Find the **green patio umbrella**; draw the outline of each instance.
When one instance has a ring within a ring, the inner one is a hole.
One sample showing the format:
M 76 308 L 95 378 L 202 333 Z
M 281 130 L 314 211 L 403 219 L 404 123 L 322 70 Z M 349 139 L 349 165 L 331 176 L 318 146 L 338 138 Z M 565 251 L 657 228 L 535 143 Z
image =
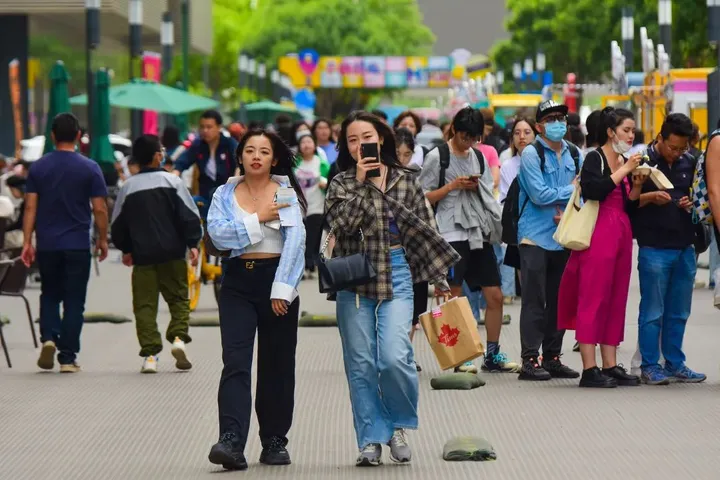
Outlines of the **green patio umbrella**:
M 286 114 L 295 120 L 299 120 L 303 117 L 295 108 L 289 107 L 270 101 L 261 101 L 250 104 L 244 106 L 247 121 L 255 121 L 267 124 L 274 122 L 276 116 L 280 114 Z
M 45 142 L 43 154 L 49 153 L 54 150 L 54 146 L 51 134 L 51 128 L 53 120 L 58 114 L 72 111 L 69 99 L 68 82 L 70 77 L 62 61 L 57 61 L 50 71 L 50 86 L 49 105 L 47 115 L 45 138 Z
M 103 172 L 113 171 L 115 161 L 113 148 L 109 139 L 110 129 L 110 104 L 109 97 L 110 79 L 106 69 L 99 69 L 95 77 L 96 78 L 95 87 L 95 104 L 93 108 L 92 122 L 93 126 L 92 130 L 93 134 L 92 149 L 89 156 L 100 165 Z
M 189 93 L 182 90 L 142 79 L 136 79 L 129 83 L 111 87 L 109 91 L 109 102 L 112 107 L 154 111 L 166 114 L 180 114 L 217 107 L 218 101 Z M 70 99 L 71 105 L 87 105 L 87 95 L 80 95 Z

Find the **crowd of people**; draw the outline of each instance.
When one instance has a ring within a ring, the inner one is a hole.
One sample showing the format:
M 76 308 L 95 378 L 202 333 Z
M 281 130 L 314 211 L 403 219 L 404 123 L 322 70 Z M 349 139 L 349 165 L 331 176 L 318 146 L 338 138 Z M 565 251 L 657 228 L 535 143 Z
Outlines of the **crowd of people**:
M 90 228 L 94 218 L 99 259 L 106 257 L 109 237 L 122 254 L 122 263 L 132 268 L 133 305 L 143 373 L 155 373 L 163 343 L 157 324 L 159 294 L 168 302 L 171 318 L 165 337 L 179 370 L 193 368 L 185 345 L 190 343 L 186 262 L 197 263 L 201 240 L 210 254 L 222 258 L 223 278 L 218 301 L 223 365 L 218 394 L 220 436 L 208 455 L 211 462 L 232 470 L 248 468 L 244 455 L 252 407 L 251 375 L 256 331 L 258 348 L 255 402 L 262 452 L 260 462 L 271 465 L 291 464 L 287 437 L 293 419 L 300 281 L 316 274 L 321 249 L 326 270 L 339 260 L 345 283 L 334 289 L 335 277 L 325 279 L 335 304 L 358 449 L 357 466 L 380 466 L 383 445 L 389 446 L 391 461 L 408 464 L 412 458 L 407 432 L 418 427 L 418 371 L 412 344 L 419 316 L 428 309 L 429 292 L 442 299 L 466 295 L 485 328 L 486 350 L 479 367 L 487 373 L 512 373 L 526 381 L 579 378 L 580 387 L 601 388 L 705 381 L 706 376 L 687 367 L 682 342 L 691 308 L 698 252 L 718 247 L 708 240 L 707 227 L 693 221 L 692 184 L 698 161 L 704 161 L 711 210 L 720 211 L 720 144 L 713 133 L 705 156 L 695 146 L 696 129 L 685 114 L 668 114 L 657 137 L 647 145 L 640 143 L 633 113 L 618 107 L 591 113 L 582 129 L 564 105 L 545 100 L 532 116 L 519 116 L 511 122 L 504 139 L 491 111 L 463 107 L 443 129 L 443 138 L 435 145 L 419 145 L 422 120 L 411 111 L 401 113 L 390 126 L 381 112 L 352 112 L 339 126 L 321 118 L 311 124 L 278 117 L 275 127 L 231 125 L 224 134 L 222 115 L 212 110 L 201 114 L 198 138 L 182 144 L 176 131 L 169 129 L 162 136 L 144 135 L 135 140 L 109 220 L 105 179 L 97 164 L 75 152 L 81 133 L 76 117 L 63 113 L 52 121 L 55 150 L 30 166 L 20 163 L 0 183 L 12 206 L 12 224 L 20 223 L 23 262 L 29 267 L 37 261 L 42 279 L 39 368 L 53 369 L 56 352 L 61 372 L 80 372 L 77 358 L 90 265 Z M 585 201 L 597 201 L 599 208 L 589 249 L 569 252 L 554 237 L 564 208 L 578 187 Z M 624 339 L 629 284 L 633 261 L 633 238 L 637 242 L 640 291 L 637 373 L 618 363 L 617 348 Z M 521 355 L 516 363 L 500 348 L 505 306 L 521 297 Z M 573 329 L 584 368 L 579 373 L 562 362 L 564 333 Z M 670 189 L 651 181 L 644 164 L 661 171 L 673 185 Z M 478 372 L 472 361 L 456 367 L 459 372 Z M 194 177 L 180 177 L 194 165 Z

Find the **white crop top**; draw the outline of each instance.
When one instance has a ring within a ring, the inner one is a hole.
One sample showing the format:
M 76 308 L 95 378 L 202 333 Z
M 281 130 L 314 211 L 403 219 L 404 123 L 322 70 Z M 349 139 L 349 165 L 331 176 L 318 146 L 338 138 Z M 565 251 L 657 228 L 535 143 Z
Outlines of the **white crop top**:
M 248 245 L 244 250 L 243 254 L 252 253 L 281 254 L 283 247 L 283 239 L 280 230 L 280 223 L 279 220 L 266 223 L 260 225 L 263 236 L 263 238 L 260 242 L 253 245 Z M 239 218 L 243 218 L 248 216 L 255 215 L 248 212 L 241 208 L 235 199 L 234 205 L 237 211 Z

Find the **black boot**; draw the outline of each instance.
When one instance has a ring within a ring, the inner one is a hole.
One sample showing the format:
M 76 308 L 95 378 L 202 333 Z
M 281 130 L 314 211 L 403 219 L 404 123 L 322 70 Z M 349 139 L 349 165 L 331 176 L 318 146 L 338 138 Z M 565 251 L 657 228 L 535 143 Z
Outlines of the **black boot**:
M 263 443 L 263 449 L 260 456 L 260 463 L 268 465 L 291 465 L 291 460 L 289 454 L 286 448 L 286 442 L 282 439 L 278 437 L 272 437 Z
M 640 378 L 637 376 L 629 374 L 625 368 L 620 365 L 616 366 L 611 368 L 603 368 L 602 373 L 606 376 L 612 378 L 616 380 L 619 386 L 640 386 Z
M 243 448 L 237 445 L 237 436 L 233 433 L 228 432 L 221 435 L 219 441 L 212 447 L 208 457 L 210 462 L 214 464 L 221 465 L 228 470 L 245 470 L 249 467 L 243 453 Z
M 523 360 L 522 368 L 519 374 L 518 380 L 539 381 L 543 381 L 550 380 L 552 377 L 538 362 L 536 358 L 533 357 Z
M 543 357 L 542 367 L 554 378 L 566 378 L 570 379 L 577 378 L 581 375 L 578 372 L 563 364 L 560 360 L 560 355 L 555 355 L 548 358 Z
M 614 378 L 604 375 L 602 371 L 597 366 L 583 371 L 579 386 L 589 388 L 614 388 L 618 386 L 618 382 Z

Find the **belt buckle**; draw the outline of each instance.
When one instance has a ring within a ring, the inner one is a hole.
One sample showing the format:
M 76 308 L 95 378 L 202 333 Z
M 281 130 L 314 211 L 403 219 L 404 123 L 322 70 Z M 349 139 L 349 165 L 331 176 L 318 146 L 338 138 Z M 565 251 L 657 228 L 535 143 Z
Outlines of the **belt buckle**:
M 246 261 L 245 263 L 245 267 L 247 270 L 251 270 L 255 268 L 254 267 L 255 262 L 253 261 Z

